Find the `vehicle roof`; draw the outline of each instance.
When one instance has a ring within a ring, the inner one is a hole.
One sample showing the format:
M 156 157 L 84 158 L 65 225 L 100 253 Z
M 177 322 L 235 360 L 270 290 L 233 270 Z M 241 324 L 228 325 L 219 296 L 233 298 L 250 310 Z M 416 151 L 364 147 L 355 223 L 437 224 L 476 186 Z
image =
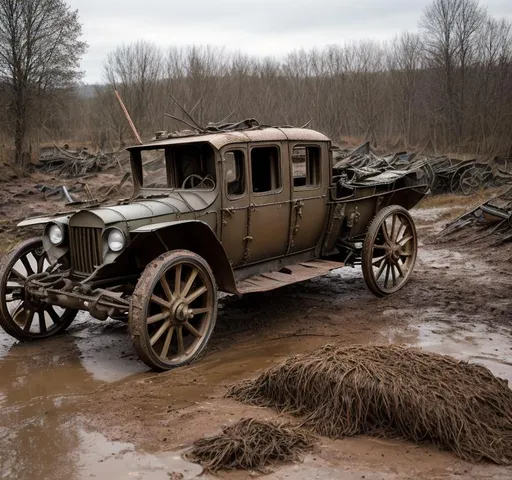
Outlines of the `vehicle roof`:
M 266 127 L 252 130 L 246 130 L 193 135 L 189 136 L 177 137 L 150 142 L 142 145 L 132 146 L 126 150 L 149 149 L 156 149 L 168 146 L 198 142 L 207 142 L 218 150 L 226 145 L 236 143 L 279 141 L 285 140 L 310 142 L 311 141 L 331 141 L 327 136 L 314 130 L 302 128 L 276 127 Z

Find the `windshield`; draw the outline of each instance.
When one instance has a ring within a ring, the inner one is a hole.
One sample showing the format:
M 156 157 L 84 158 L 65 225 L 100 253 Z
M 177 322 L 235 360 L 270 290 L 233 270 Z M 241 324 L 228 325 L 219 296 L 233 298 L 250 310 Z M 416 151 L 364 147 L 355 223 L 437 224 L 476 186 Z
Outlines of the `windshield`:
M 206 143 L 194 143 L 190 144 L 169 146 L 163 149 L 141 150 L 143 178 L 143 188 L 199 189 L 214 190 L 216 185 L 215 154 L 212 147 Z

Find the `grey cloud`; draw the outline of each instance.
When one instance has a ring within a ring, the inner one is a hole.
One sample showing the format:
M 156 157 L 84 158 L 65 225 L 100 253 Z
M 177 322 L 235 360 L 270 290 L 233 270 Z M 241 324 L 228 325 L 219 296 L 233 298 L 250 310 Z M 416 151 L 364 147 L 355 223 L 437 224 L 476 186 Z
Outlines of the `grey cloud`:
M 84 29 L 84 35 L 90 47 L 81 67 L 87 71 L 86 81 L 95 82 L 101 79 L 101 66 L 108 52 L 118 45 L 142 38 L 150 40 L 165 48 L 171 45 L 183 45 L 202 44 L 225 45 L 228 49 L 245 51 L 257 55 L 272 55 L 278 57 L 295 48 L 321 47 L 328 43 L 343 43 L 354 39 L 367 38 L 388 39 L 404 30 L 414 31 L 427 1 L 423 0 L 271 0 L 244 1 L 240 0 L 171 0 L 124 0 L 120 2 L 93 0 L 67 0 L 71 6 L 79 10 Z M 487 0 L 489 13 L 498 17 L 505 16 L 512 18 L 512 0 Z

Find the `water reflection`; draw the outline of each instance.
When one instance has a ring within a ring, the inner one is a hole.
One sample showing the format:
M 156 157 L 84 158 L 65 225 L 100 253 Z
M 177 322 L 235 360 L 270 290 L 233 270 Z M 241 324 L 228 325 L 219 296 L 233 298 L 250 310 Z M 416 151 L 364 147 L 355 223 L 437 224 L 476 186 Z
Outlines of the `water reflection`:
M 76 477 L 76 465 L 73 454 L 80 442 L 76 428 L 71 421 L 72 416 L 66 410 L 64 398 L 75 392 L 92 391 L 102 383 L 93 379 L 92 375 L 81 366 L 79 359 L 80 351 L 72 337 L 44 341 L 44 348 L 40 344 L 14 344 L 0 361 L 0 430 L 2 434 L 0 441 L 0 478 L 22 480 L 36 478 L 58 480 L 68 480 Z

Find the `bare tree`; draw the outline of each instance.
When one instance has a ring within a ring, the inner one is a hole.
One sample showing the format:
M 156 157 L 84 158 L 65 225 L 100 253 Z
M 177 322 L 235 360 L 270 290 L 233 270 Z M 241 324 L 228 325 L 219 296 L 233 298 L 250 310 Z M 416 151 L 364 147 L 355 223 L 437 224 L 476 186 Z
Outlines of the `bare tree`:
M 460 149 L 467 118 L 468 96 L 471 87 L 468 72 L 472 62 L 477 38 L 487 19 L 487 13 L 479 4 L 478 0 L 434 0 L 425 10 L 419 25 L 424 29 L 425 48 L 427 55 L 428 67 L 438 73 L 438 79 L 437 108 L 444 113 L 444 131 L 448 133 L 446 140 L 446 145 L 457 142 Z
M 6 91 L 9 99 L 9 107 L 12 112 L 15 155 L 15 161 L 23 167 L 27 161 L 26 148 L 25 144 L 30 113 L 36 101 L 52 91 L 69 87 L 80 77 L 79 62 L 87 46 L 81 39 L 81 25 L 78 18 L 78 12 L 70 9 L 63 0 L 0 0 L 0 74 L 2 86 Z
M 157 101 L 158 91 L 157 93 L 158 82 L 162 79 L 163 70 L 162 53 L 156 45 L 145 41 L 139 41 L 133 44 L 120 46 L 108 55 L 104 67 L 104 76 L 108 83 L 119 90 L 137 127 L 145 131 L 155 120 L 153 107 Z M 125 129 L 122 125 L 126 126 L 126 121 L 119 109 L 115 110 L 109 109 L 109 113 L 113 114 L 112 122 L 117 125 L 121 143 L 123 143 L 123 134 Z

